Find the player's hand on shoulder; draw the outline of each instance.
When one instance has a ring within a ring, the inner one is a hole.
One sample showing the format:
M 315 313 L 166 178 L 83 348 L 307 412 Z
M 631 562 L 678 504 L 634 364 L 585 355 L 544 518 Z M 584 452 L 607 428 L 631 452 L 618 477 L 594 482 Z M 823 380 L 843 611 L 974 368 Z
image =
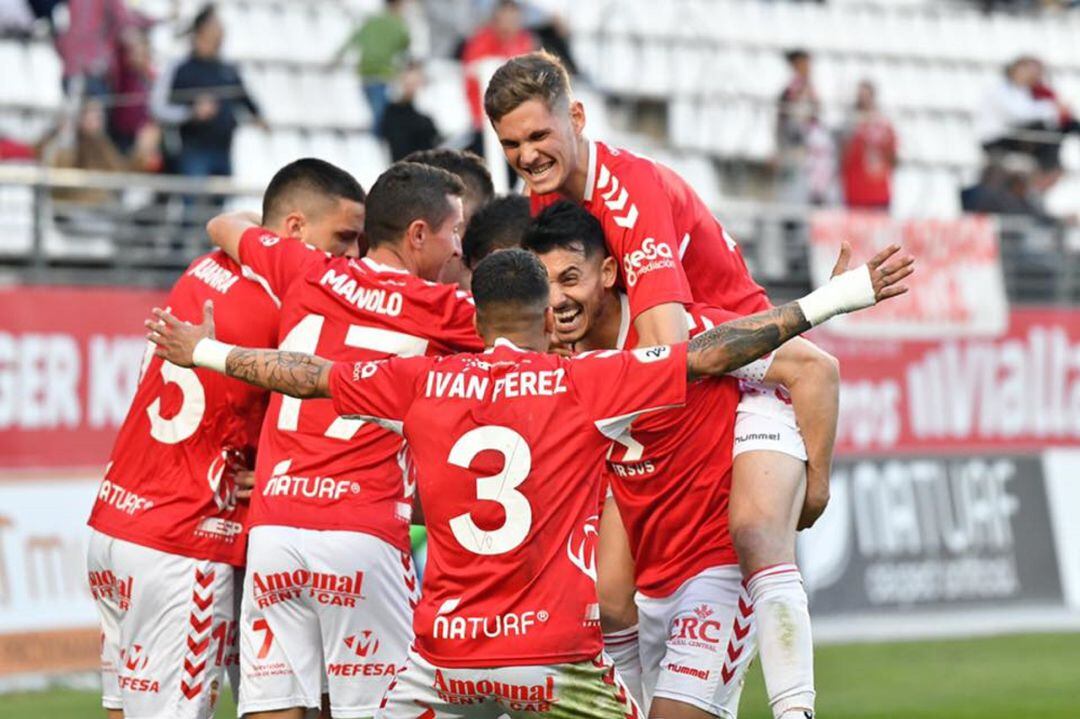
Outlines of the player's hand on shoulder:
M 144 325 L 148 328 L 147 338 L 156 345 L 155 355 L 181 367 L 194 367 L 193 354 L 196 345 L 201 339 L 214 337 L 213 302 L 207 299 L 203 307 L 203 321 L 199 326 L 179 320 L 167 310 L 155 308 L 151 311 L 155 318 L 146 321 Z

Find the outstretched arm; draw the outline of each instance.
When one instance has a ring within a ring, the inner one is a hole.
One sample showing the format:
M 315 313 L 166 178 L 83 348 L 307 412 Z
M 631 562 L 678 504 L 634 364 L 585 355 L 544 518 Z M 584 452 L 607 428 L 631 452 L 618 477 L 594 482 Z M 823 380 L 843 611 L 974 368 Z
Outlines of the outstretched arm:
M 788 340 L 838 314 L 859 310 L 906 292 L 907 287 L 899 283 L 913 272 L 914 259 L 907 255 L 888 261 L 901 250 L 898 245 L 891 245 L 879 253 L 865 265 L 847 272 L 851 249 L 845 242 L 829 283 L 801 299 L 770 310 L 727 322 L 697 336 L 690 341 L 688 348 L 688 375 L 690 379 L 725 374 L 775 349 Z
M 183 367 L 205 367 L 263 388 L 300 398 L 330 398 L 329 377 L 333 363 L 317 356 L 296 352 L 238 347 L 214 341 L 213 304 L 208 300 L 203 307 L 203 322 L 198 325 L 180 321 L 167 311 L 155 307 L 153 313 L 156 318 L 145 323 L 149 331 L 146 337 L 157 345 L 156 356 Z

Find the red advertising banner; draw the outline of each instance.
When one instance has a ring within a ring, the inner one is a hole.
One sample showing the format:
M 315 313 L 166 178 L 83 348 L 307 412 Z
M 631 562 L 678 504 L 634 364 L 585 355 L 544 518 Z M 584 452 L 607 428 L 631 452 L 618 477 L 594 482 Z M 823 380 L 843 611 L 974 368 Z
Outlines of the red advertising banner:
M 152 306 L 164 304 L 167 296 L 164 292 L 114 288 L 16 287 L 0 288 L 0 468 L 103 466 L 134 394 L 140 364 L 147 347 L 142 324 Z
M 1001 452 L 1080 445 L 1080 309 L 1020 308 L 1011 311 L 1006 331 L 994 338 L 972 337 L 931 341 L 860 340 L 838 337 L 826 327 L 813 334 L 813 339 L 840 359 L 841 367 L 841 410 L 837 449 L 842 454 Z
M 911 338 L 928 339 L 954 336 L 958 334 L 992 336 L 1004 331 L 1008 315 L 1008 307 L 1002 272 L 996 220 L 985 216 L 969 216 L 948 220 L 913 219 L 897 220 L 883 213 L 835 210 L 815 213 L 811 221 L 810 268 L 815 287 L 828 281 L 842 241 L 850 242 L 853 251 L 852 266 L 866 261 L 890 243 L 896 243 L 917 259 L 916 273 L 906 282 L 913 290 L 905 296 L 865 311 L 836 318 L 830 324 L 832 332 L 843 336 L 869 338 Z

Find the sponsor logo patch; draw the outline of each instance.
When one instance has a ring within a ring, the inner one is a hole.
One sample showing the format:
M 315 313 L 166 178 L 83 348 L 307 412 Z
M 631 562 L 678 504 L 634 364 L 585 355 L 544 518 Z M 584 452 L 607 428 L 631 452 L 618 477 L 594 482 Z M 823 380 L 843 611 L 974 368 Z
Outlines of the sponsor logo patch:
M 364 598 L 361 592 L 363 580 L 363 572 L 357 571 L 351 576 L 317 572 L 301 569 L 271 573 L 253 572 L 252 577 L 254 598 L 258 607 L 262 608 L 275 604 L 293 600 L 305 595 L 310 596 L 322 605 L 355 608 L 357 600 Z

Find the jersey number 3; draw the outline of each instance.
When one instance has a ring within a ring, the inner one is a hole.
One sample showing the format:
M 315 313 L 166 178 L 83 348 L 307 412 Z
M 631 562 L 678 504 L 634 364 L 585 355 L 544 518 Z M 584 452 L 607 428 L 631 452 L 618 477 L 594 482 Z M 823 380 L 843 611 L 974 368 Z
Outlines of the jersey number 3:
M 454 537 L 466 549 L 479 555 L 496 555 L 508 552 L 519 546 L 528 535 L 532 522 L 532 509 L 527 498 L 516 489 L 527 477 L 531 470 L 531 452 L 525 439 L 512 429 L 500 426 L 485 426 L 475 428 L 464 434 L 453 446 L 447 459 L 450 464 L 467 469 L 475 457 L 482 451 L 496 451 L 502 454 L 504 459 L 503 469 L 496 475 L 477 478 L 476 499 L 497 502 L 505 510 L 505 522 L 496 530 L 485 530 L 478 527 L 468 512 L 451 518 L 449 525 Z

